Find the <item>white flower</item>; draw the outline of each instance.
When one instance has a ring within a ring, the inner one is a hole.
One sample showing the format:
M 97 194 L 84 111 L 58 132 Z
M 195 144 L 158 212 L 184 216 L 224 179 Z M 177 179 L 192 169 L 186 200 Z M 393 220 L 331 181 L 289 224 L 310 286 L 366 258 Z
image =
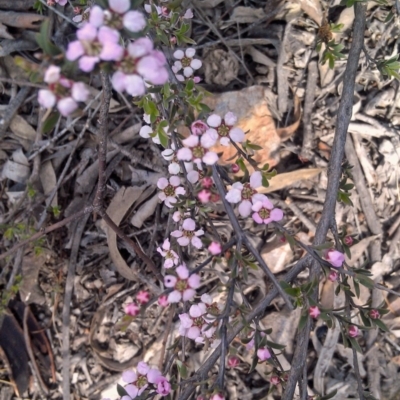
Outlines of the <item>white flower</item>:
M 163 177 L 158 180 L 157 185 L 160 190 L 163 190 L 159 194 L 160 200 L 164 202 L 167 207 L 172 208 L 177 201 L 176 197 L 179 195 L 184 195 L 186 192 L 184 188 L 180 186 L 181 182 L 179 177 L 174 175 L 169 178 L 169 180 Z
M 211 127 L 210 131 L 219 136 L 221 145 L 225 146 L 229 146 L 230 142 L 229 137 L 232 141 L 240 143 L 243 142 L 245 138 L 245 134 L 243 130 L 238 127 L 233 127 L 237 122 L 237 118 L 235 114 L 231 112 L 225 113 L 224 120 L 219 115 L 215 114 L 210 115 L 207 120 L 207 124 Z
M 202 65 L 201 60 L 193 58 L 196 52 L 196 50 L 192 48 L 188 48 L 184 53 L 182 50 L 176 50 L 173 55 L 177 60 L 172 68 L 173 72 L 176 74 L 183 69 L 183 73 L 184 77 L 189 78 L 193 75 L 194 71 L 199 69 Z M 178 80 L 180 80 L 183 78 L 178 78 L 178 74 L 177 76 Z

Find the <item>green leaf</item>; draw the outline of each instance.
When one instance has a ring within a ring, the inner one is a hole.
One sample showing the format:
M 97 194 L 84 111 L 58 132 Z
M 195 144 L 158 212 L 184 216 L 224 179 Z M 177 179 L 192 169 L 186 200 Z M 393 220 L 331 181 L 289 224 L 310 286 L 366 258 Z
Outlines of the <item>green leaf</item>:
M 125 389 L 124 387 L 119 384 L 117 384 L 117 389 L 118 395 L 122 397 L 123 396 L 128 396 L 128 394 Z
M 309 318 L 309 314 L 307 313 L 302 315 L 299 321 L 298 330 L 299 331 L 301 331 L 305 326 Z
M 176 364 L 178 369 L 179 375 L 184 379 L 186 379 L 188 375 L 188 371 L 186 365 L 179 360 L 176 360 Z
M 358 353 L 363 354 L 363 352 L 358 342 L 355 338 L 349 337 L 348 340 L 350 341 L 351 347 L 355 349 Z
M 56 56 L 60 54 L 61 54 L 61 50 L 50 41 L 49 38 L 51 34 L 50 31 L 50 22 L 47 18 L 42 24 L 40 28 L 40 32 L 35 35 L 35 38 L 38 44 L 43 50 L 44 52 L 50 56 Z
M 277 343 L 273 342 L 267 340 L 266 343 L 267 346 L 271 348 L 273 348 L 279 350 L 283 350 L 287 347 L 285 345 L 281 345 Z
M 60 114 L 57 112 L 52 112 L 46 119 L 43 124 L 42 128 L 42 132 L 45 134 L 51 132 L 57 123 L 60 117 Z
M 382 320 L 378 319 L 371 319 L 372 323 L 379 327 L 382 331 L 386 332 L 390 332 L 389 328 L 386 325 Z
M 336 393 L 337 395 L 337 389 L 334 390 L 326 395 L 320 398 L 320 400 L 327 400 L 332 398 L 335 397 Z

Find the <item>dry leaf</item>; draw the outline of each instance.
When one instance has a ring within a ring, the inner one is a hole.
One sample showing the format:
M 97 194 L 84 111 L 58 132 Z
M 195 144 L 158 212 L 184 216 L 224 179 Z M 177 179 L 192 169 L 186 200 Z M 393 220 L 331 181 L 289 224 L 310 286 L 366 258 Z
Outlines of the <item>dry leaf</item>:
M 276 274 L 285 270 L 293 258 L 293 252 L 288 242 L 282 243 L 279 237 L 273 241 L 265 244 L 261 251 L 261 255 L 263 259 L 268 266 L 272 273 Z
M 10 130 L 18 137 L 26 140 L 33 141 L 35 140 L 36 136 L 36 132 L 34 128 L 22 117 L 19 115 L 15 115 L 15 116 L 11 121 L 10 126 Z
M 275 67 L 276 63 L 263 53 L 252 46 L 250 46 L 246 48 L 246 53 L 250 55 L 252 58 L 254 62 L 264 65 L 268 67 Z
M 149 217 L 153 215 L 157 206 L 159 202 L 159 198 L 158 194 L 155 194 L 155 195 L 142 205 L 133 216 L 131 220 L 132 225 L 136 227 L 137 228 L 141 228 L 145 220 Z
M 299 0 L 301 9 L 320 26 L 321 26 L 323 17 L 320 2 L 319 0 Z
M 234 57 L 233 53 L 220 49 L 214 49 L 210 50 L 203 55 L 203 65 L 206 83 L 211 84 L 215 84 L 221 86 L 225 86 L 235 79 L 236 79 L 239 71 L 239 65 L 238 60 Z
M 235 7 L 230 17 L 230 18 L 229 22 L 240 23 L 252 23 L 257 21 L 265 16 L 265 13 L 263 9 L 259 8 L 246 7 L 242 6 L 239 6 Z
M 14 38 L 8 31 L 6 26 L 0 22 L 0 38 L 9 39 L 14 39 Z
M 57 182 L 57 178 L 51 161 L 50 160 L 43 163 L 40 170 L 40 180 L 42 184 L 44 192 L 46 196 L 50 194 L 56 186 Z M 57 193 L 56 193 L 50 205 L 54 207 L 58 205 L 58 202 Z
M 321 168 L 312 168 L 310 169 L 303 169 L 292 171 L 287 173 L 283 173 L 279 174 L 271 179 L 267 188 L 261 187 L 257 189 L 259 193 L 269 193 L 283 189 L 288 187 L 302 180 L 306 180 L 311 179 L 324 170 Z
M 15 182 L 25 183 L 29 177 L 30 173 L 30 169 L 28 166 L 9 160 L 7 160 L 3 167 L 0 180 L 9 179 Z
M 39 30 L 41 24 L 48 19 L 48 17 L 34 13 L 28 13 L 9 11 L 0 10 L 0 22 L 5 24 L 5 25 L 18 28 L 27 29 Z
M 349 259 L 346 255 L 345 260 L 347 265 L 351 267 L 353 267 L 367 249 L 370 243 L 374 240 L 380 236 L 378 235 L 374 235 L 369 237 L 368 237 L 361 240 L 357 243 L 351 247 L 351 259 Z

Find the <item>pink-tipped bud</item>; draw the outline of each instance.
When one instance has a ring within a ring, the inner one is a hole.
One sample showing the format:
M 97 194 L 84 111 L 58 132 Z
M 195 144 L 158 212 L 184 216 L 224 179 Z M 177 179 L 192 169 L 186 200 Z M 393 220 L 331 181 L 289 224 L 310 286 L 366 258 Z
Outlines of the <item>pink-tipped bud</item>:
M 200 120 L 195 120 L 191 125 L 191 131 L 193 135 L 199 136 L 205 133 L 209 128 L 207 124 Z
M 321 312 L 317 306 L 313 306 L 309 307 L 309 314 L 312 318 L 317 319 L 321 313 Z
M 136 316 L 139 314 L 140 310 L 139 306 L 135 303 L 129 303 L 124 306 L 124 310 L 126 314 L 132 316 Z
M 234 356 L 229 356 L 227 362 L 227 366 L 230 368 L 236 368 L 240 363 L 240 359 L 238 357 Z
M 370 309 L 369 315 L 371 318 L 372 319 L 379 319 L 381 315 L 380 314 L 378 310 L 374 309 L 372 309 L 371 311 Z
M 261 360 L 259 361 L 264 361 L 272 357 L 268 349 L 266 348 L 260 348 L 262 349 L 258 349 L 257 353 L 257 357 Z
M 177 40 L 175 36 L 172 36 L 170 39 L 170 43 L 173 44 L 173 45 L 177 43 Z
M 349 247 L 353 245 L 354 241 L 353 237 L 349 236 L 347 236 L 344 238 L 344 242 L 348 247 L 349 245 Z
M 353 325 L 351 325 L 348 329 L 348 335 L 353 338 L 357 337 L 359 334 L 359 328 L 357 326 Z
M 163 295 L 158 298 L 158 304 L 163 307 L 167 307 L 169 304 L 167 295 Z
M 328 279 L 332 282 L 338 281 L 337 280 L 339 275 L 338 274 L 336 271 L 331 271 L 328 276 Z
M 287 241 L 286 237 L 282 235 L 282 236 L 279 237 L 279 241 L 282 243 L 286 243 Z
M 213 255 L 217 255 L 221 253 L 222 249 L 222 247 L 220 243 L 218 242 L 211 242 L 211 243 L 208 248 L 209 252 Z
M 215 203 L 219 201 L 220 201 L 220 197 L 219 194 L 213 193 L 212 192 L 210 199 L 211 202 Z
M 234 173 L 238 173 L 240 170 L 240 168 L 238 164 L 232 164 L 231 167 L 231 172 Z
M 76 15 L 80 14 L 82 10 L 81 9 L 80 7 L 74 7 L 73 10 L 74 14 L 76 14 Z
M 207 176 L 203 178 L 200 183 L 201 183 L 201 186 L 206 189 L 210 189 L 213 185 L 214 183 L 211 177 L 209 177 Z
M 270 381 L 271 385 L 272 385 L 276 386 L 280 384 L 280 378 L 277 376 L 275 375 L 271 377 Z
M 150 299 L 150 293 L 142 290 L 143 291 L 139 291 L 136 296 L 136 300 L 142 305 L 148 303 Z

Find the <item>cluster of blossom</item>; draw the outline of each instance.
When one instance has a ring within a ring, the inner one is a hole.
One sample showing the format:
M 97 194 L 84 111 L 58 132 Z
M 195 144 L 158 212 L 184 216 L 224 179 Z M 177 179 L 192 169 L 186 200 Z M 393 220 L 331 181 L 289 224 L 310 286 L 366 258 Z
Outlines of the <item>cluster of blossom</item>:
M 183 82 L 187 79 L 193 79 L 194 83 L 199 83 L 201 79 L 197 76 L 193 76 L 195 71 L 201 68 L 202 64 L 201 60 L 194 58 L 196 50 L 192 48 L 189 48 L 184 51 L 182 50 L 176 50 L 173 55 L 176 60 L 172 68 L 173 71 L 178 81 Z
M 122 379 L 126 384 L 123 388 L 127 394 L 121 397 L 121 400 L 131 400 L 141 395 L 144 391 L 148 391 L 149 394 L 157 394 L 163 396 L 167 396 L 171 391 L 171 386 L 167 378 L 163 376 L 159 370 L 155 368 L 151 368 L 146 362 L 139 362 L 137 366 L 136 371 L 130 370 L 123 372 Z M 105 400 L 111 400 L 109 399 L 102 399 Z
M 136 302 L 133 302 L 125 304 L 124 308 L 125 314 L 135 317 L 136 316 L 140 313 L 140 306 L 141 306 L 149 302 L 150 298 L 150 293 L 147 291 L 141 290 L 136 294 L 135 299 L 136 297 Z
M 219 311 L 217 304 L 213 302 L 212 298 L 207 294 L 203 294 L 200 302 L 191 306 L 188 313 L 179 314 L 180 321 L 179 334 L 182 336 L 187 337 L 193 340 L 197 343 L 203 343 L 207 340 L 212 342 L 212 347 L 215 347 L 219 344 L 220 340 L 215 337 L 218 323 L 216 320 L 216 315 Z

